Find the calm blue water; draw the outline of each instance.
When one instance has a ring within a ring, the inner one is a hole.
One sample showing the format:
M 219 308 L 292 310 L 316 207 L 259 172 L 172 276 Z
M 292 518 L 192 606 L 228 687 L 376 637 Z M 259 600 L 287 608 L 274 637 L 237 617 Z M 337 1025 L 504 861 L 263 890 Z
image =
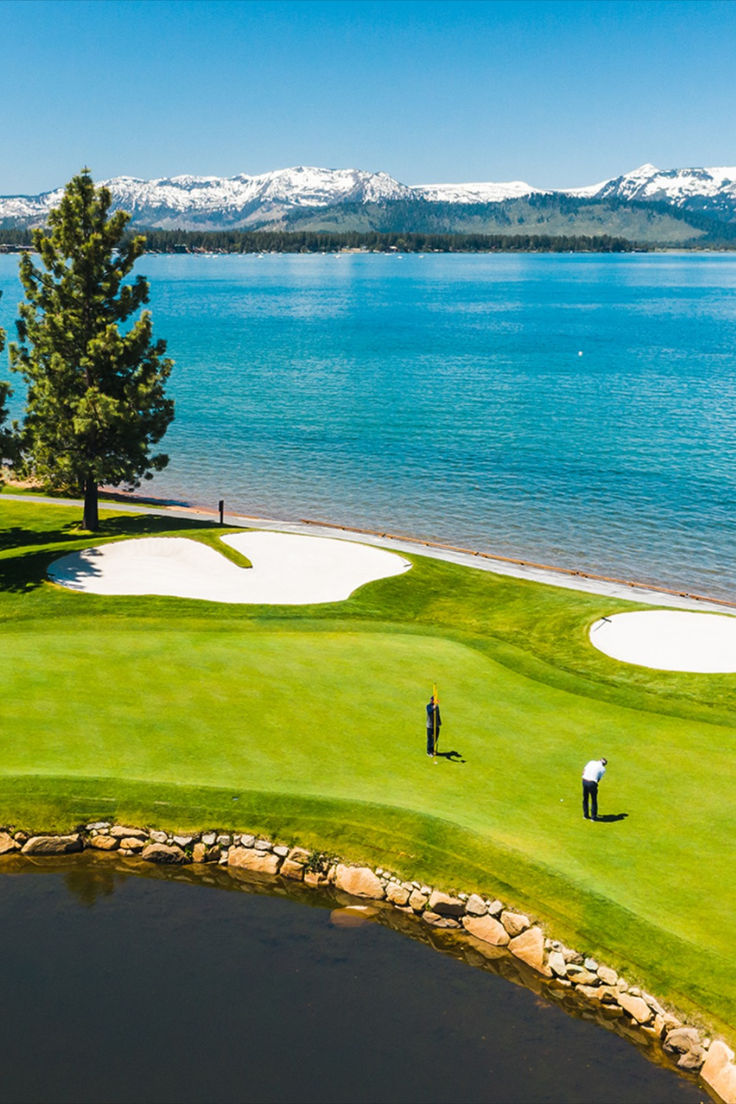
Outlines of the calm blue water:
M 139 268 L 151 278 L 156 334 L 167 338 L 176 366 L 171 385 L 178 417 L 165 440 L 172 464 L 152 485 L 152 493 L 214 506 L 221 496 L 230 510 L 288 518 L 309 517 L 433 538 L 503 554 L 736 598 L 736 255 L 660 255 L 629 256 L 389 256 L 143 257 Z M 9 329 L 19 294 L 15 257 L 1 257 L 0 321 Z
M 0 882 L 0 921 L 3 933 L 3 1001 L 14 1017 L 2 1047 L 1 1104 L 131 1104 L 374 1104 L 586 1104 L 590 1102 L 696 1104 L 705 1096 L 695 1085 L 649 1063 L 637 1047 L 594 1024 L 570 1016 L 535 993 L 375 923 L 349 929 L 332 926 L 326 902 L 271 882 L 236 883 L 215 874 L 219 890 L 200 883 L 212 875 L 164 871 L 131 878 L 131 868 L 86 856 L 23 867 L 4 861 Z

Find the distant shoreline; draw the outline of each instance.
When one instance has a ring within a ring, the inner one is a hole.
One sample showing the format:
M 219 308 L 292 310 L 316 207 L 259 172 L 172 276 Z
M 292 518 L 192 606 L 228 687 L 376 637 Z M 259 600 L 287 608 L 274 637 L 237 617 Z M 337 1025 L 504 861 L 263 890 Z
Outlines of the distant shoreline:
M 350 232 L 339 233 L 323 232 L 219 231 L 162 231 L 142 229 L 130 231 L 130 236 L 142 235 L 147 239 L 146 254 L 222 255 L 237 254 L 319 254 L 326 253 L 371 254 L 414 253 L 426 254 L 476 253 L 615 253 L 648 252 L 652 246 L 609 235 L 493 234 L 461 234 Z M 34 252 L 30 230 L 0 230 L 0 254 Z
M 364 256 L 418 255 L 422 256 L 475 255 L 632 255 L 680 253 L 685 254 L 728 254 L 736 251 L 736 242 L 714 243 L 643 243 L 604 238 L 576 239 L 555 239 L 540 235 L 541 241 L 532 240 L 519 236 L 507 236 L 503 241 L 485 245 L 474 245 L 455 242 L 444 246 L 403 244 L 377 247 L 345 245 L 331 242 L 310 246 L 303 246 L 296 243 L 282 246 L 268 244 L 260 246 L 235 244 L 229 247 L 214 244 L 210 246 L 184 243 L 145 249 L 143 255 L 190 256 L 210 257 L 215 256 L 312 256 L 329 255 Z M 31 244 L 3 241 L 0 230 L 0 255 L 37 254 Z

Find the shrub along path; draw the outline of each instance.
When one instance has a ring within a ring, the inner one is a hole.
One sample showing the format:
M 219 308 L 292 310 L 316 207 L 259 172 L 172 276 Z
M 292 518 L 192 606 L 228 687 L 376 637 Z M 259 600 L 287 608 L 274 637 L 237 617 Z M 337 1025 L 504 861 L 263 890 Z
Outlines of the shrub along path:
M 736 676 L 667 674 L 622 665 L 595 651 L 586 640 L 590 624 L 604 614 L 635 607 L 631 603 L 498 576 L 416 556 L 410 573 L 365 586 L 346 602 L 304 608 L 230 606 L 170 598 L 111 598 L 67 592 L 44 581 L 50 560 L 74 548 L 146 533 L 191 535 L 218 547 L 217 530 L 205 524 L 106 511 L 103 533 L 93 538 L 74 527 L 79 513 L 66 507 L 21 503 L 0 498 L 0 613 L 3 690 L 1 704 L 0 823 L 59 829 L 102 815 L 178 828 L 228 827 L 262 831 L 285 842 L 323 849 L 437 884 L 499 894 L 547 921 L 552 933 L 592 953 L 692 1015 L 699 1014 L 734 1040 L 736 985 L 732 949 L 736 896 L 729 859 L 736 826 Z M 595 824 L 581 819 L 580 774 L 585 760 L 603 754 L 610 762 L 600 793 L 601 813 L 622 818 Z M 433 762 L 424 751 L 424 706 L 434 680 L 439 684 L 444 721 L 440 751 L 458 753 Z

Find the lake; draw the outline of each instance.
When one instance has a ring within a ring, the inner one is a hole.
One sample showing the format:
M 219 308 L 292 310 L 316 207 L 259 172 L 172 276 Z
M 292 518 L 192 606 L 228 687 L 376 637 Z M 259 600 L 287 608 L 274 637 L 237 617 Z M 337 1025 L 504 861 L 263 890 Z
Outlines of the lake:
M 275 882 L 238 883 L 237 892 L 222 872 L 149 870 L 146 876 L 132 877 L 121 862 L 87 855 L 79 858 L 35 860 L 35 866 L 10 859 L 0 869 L 0 925 L 3 931 L 3 1003 L 6 1013 L 0 1100 L 9 1104 L 109 1102 L 288 1104 L 369 1104 L 451 1104 L 586 1104 L 590 1102 L 695 1104 L 704 1098 L 695 1085 L 651 1063 L 629 1043 L 598 1026 L 569 1016 L 529 991 L 378 924 L 343 929 L 332 924 L 326 900 L 312 892 L 312 906 L 286 895 L 273 897 Z M 210 875 L 222 887 L 194 884 Z
M 287 519 L 312 518 L 430 538 L 510 556 L 676 587 L 736 599 L 736 263 L 735 254 L 618 255 L 386 255 L 145 256 L 137 267 L 151 279 L 156 336 L 165 337 L 177 365 L 170 381 L 178 415 L 164 442 L 172 463 L 147 489 L 155 495 L 214 506 L 223 497 L 228 510 Z M 10 332 L 18 299 L 17 258 L 3 255 L 0 259 L 0 321 Z

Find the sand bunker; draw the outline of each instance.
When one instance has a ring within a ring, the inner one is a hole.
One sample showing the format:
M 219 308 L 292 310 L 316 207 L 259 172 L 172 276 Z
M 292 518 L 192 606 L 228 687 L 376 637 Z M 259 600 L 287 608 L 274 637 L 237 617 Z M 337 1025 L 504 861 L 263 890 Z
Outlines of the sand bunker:
M 708 673 L 736 673 L 736 617 L 724 615 L 667 610 L 653 610 L 618 614 L 598 621 L 590 628 L 590 642 L 600 651 L 613 658 L 625 662 L 662 670 Z
M 412 565 L 401 556 L 385 550 L 342 540 L 265 531 L 250 531 L 224 536 L 222 540 L 249 558 L 253 566 L 249 569 L 241 568 L 210 547 L 186 538 L 145 538 L 108 543 L 62 557 L 51 564 L 48 574 L 52 581 L 74 590 L 107 595 L 163 595 L 231 603 L 300 605 L 345 600 L 357 588 L 369 582 L 400 574 Z

